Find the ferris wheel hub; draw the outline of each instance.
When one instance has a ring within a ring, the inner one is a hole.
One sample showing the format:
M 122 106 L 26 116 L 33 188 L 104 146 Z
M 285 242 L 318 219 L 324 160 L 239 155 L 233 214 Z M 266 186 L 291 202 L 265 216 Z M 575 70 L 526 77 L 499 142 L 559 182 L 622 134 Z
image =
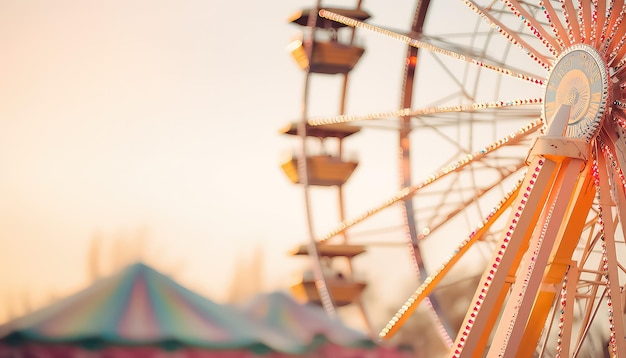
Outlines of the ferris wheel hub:
M 588 142 L 592 140 L 598 132 L 609 100 L 609 77 L 607 64 L 602 56 L 595 48 L 585 44 L 577 44 L 565 50 L 558 58 L 550 73 L 545 87 L 544 106 L 544 117 L 550 126 L 557 124 L 552 120 L 562 106 L 570 106 L 569 118 L 563 130 L 564 137 L 584 139 Z

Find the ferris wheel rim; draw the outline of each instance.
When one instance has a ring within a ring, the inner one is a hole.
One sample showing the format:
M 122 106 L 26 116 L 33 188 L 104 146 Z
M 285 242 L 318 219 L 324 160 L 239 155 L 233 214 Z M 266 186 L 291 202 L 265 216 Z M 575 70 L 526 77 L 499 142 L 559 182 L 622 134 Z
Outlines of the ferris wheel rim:
M 614 13 L 609 15 L 604 20 L 600 19 L 597 23 L 590 26 L 589 22 L 592 17 L 586 16 L 590 9 L 585 9 L 580 22 L 573 26 L 568 25 L 566 30 L 560 29 L 553 29 L 557 36 L 565 30 L 567 34 L 567 38 L 562 37 L 558 38 L 561 47 L 558 51 L 564 51 L 570 48 L 572 45 L 576 45 L 577 41 L 581 41 L 584 37 L 582 30 L 588 36 L 593 33 L 594 28 L 599 28 L 603 25 L 605 30 L 610 27 L 611 21 L 615 24 Z M 608 42 L 604 44 L 600 41 L 593 38 L 588 39 L 596 46 L 613 47 L 613 50 L 610 54 L 610 58 L 607 59 L 607 63 L 613 63 L 617 57 L 618 60 L 623 57 L 624 53 L 616 54 L 616 51 L 621 51 L 623 40 L 619 44 L 616 49 L 615 41 L 611 43 L 614 45 L 606 45 Z M 622 73 L 626 60 L 622 60 L 612 67 L 612 78 Z M 564 9 L 568 8 L 570 12 L 572 8 L 572 2 L 564 1 L 563 4 Z M 517 1 L 509 1 L 508 4 L 513 8 L 521 6 Z M 618 99 L 612 105 L 622 107 L 622 103 Z M 579 33 L 576 25 L 580 25 L 581 29 Z M 584 18 L 588 21 L 587 25 L 584 24 Z M 469 3 L 476 4 L 472 1 L 466 1 Z M 599 34 L 598 38 L 601 38 L 603 34 Z M 544 11 L 553 11 L 544 9 Z M 612 32 L 615 31 L 611 29 Z

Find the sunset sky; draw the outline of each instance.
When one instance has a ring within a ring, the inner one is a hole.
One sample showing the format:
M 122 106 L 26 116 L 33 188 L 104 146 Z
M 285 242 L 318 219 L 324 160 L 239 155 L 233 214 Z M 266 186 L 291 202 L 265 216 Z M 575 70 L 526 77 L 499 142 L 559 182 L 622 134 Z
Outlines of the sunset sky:
M 277 132 L 283 125 L 300 118 L 303 74 L 290 57 L 285 47 L 300 29 L 285 21 L 292 12 L 312 4 L 311 0 L 237 1 L 217 0 L 151 1 L 0 0 L 0 245 L 0 323 L 30 306 L 36 307 L 88 285 L 88 255 L 93 237 L 100 237 L 103 272 L 108 273 L 122 252 L 133 258 L 132 249 L 116 249 L 124 238 L 130 247 L 143 236 L 143 258 L 190 287 L 218 301 L 226 301 L 236 261 L 262 249 L 266 289 L 284 288 L 302 263 L 287 256 L 286 251 L 307 239 L 301 189 L 289 183 L 279 167 L 281 155 L 299 145 Z M 368 51 L 354 74 L 348 111 L 359 114 L 397 109 L 405 45 L 376 35 L 362 39 Z M 352 202 L 354 214 L 382 202 L 396 191 L 396 170 L 388 164 L 396 160 L 395 135 L 387 132 L 376 137 L 361 133 L 361 144 L 347 149 L 362 158 L 387 164 L 354 178 L 371 193 Z M 403 30 L 410 26 L 414 1 L 396 0 L 393 5 L 380 1 L 366 2 L 366 9 L 374 15 L 372 22 Z M 337 85 L 322 83 L 321 101 L 337 102 Z M 334 114 L 332 110 L 324 109 L 311 115 Z M 322 208 L 322 216 L 335 209 Z
M 86 2 L 4 1 L 0 3 L 0 43 L 4 53 L 0 61 L 0 161 L 2 169 L 0 177 L 0 266 L 0 301 L 23 299 L 28 293 L 36 303 L 44 293 L 67 293 L 86 284 L 86 258 L 90 238 L 99 234 L 103 239 L 134 235 L 139 230 L 147 231 L 147 246 L 163 263 L 164 268 L 176 266 L 183 281 L 193 282 L 207 293 L 223 299 L 234 257 L 262 242 L 277 242 L 276 257 L 283 257 L 291 228 L 281 227 L 282 217 L 292 216 L 294 194 L 278 169 L 278 158 L 283 144 L 276 130 L 298 112 L 298 97 L 292 86 L 299 74 L 283 50 L 293 30 L 284 20 L 295 6 L 288 1 L 273 4 L 273 9 L 266 9 L 258 2 L 249 2 L 245 9 L 228 1 L 141 1 Z

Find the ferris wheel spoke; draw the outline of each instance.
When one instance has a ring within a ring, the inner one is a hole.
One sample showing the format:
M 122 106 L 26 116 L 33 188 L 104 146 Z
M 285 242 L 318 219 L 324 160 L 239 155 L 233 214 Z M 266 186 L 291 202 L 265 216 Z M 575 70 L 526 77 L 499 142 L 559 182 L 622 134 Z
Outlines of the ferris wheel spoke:
M 551 65 L 549 60 L 527 42 L 521 38 L 519 34 L 509 28 L 493 16 L 485 9 L 481 7 L 472 0 L 464 0 L 465 4 L 476 13 L 492 27 L 497 29 L 499 33 L 503 35 L 507 40 L 521 49 L 528 53 L 529 56 L 543 67 L 549 70 Z
M 622 167 L 626 167 L 626 149 L 624 141 L 620 141 L 618 135 L 625 135 L 626 131 L 621 126 L 614 124 L 615 131 L 603 131 L 597 142 L 605 158 L 607 165 L 607 174 L 612 174 L 611 189 L 612 198 L 616 201 L 617 216 L 619 220 L 622 232 L 626 232 L 626 181 Z M 617 262 L 617 265 L 623 270 L 621 263 Z
M 603 42 L 603 44 L 601 49 L 603 53 L 609 53 L 615 48 L 616 44 L 620 41 L 626 30 L 621 24 L 623 20 L 626 10 L 624 6 L 624 0 L 617 0 L 613 5 L 612 9 L 622 9 L 619 11 L 612 11 L 609 17 L 609 21 L 608 28 L 610 28 L 610 32 L 604 32 L 600 35 Z
M 544 80 L 522 73 L 513 71 L 509 69 L 494 65 L 489 64 L 470 56 L 446 49 L 388 30 L 329 11 L 323 9 L 319 11 L 319 16 L 348 26 L 366 29 L 395 39 L 403 42 L 412 47 L 422 49 L 427 51 L 444 55 L 458 60 L 467 62 L 482 68 L 488 69 L 496 72 L 533 83 L 543 85 Z
M 544 1 L 540 1 L 539 3 L 543 10 L 545 16 L 552 29 L 556 39 L 562 49 L 567 47 L 571 45 L 567 30 L 560 21 L 559 17 L 550 0 L 546 0 Z
M 592 9 L 590 5 L 584 2 L 579 2 L 578 17 L 580 21 L 580 27 L 579 31 L 581 35 L 581 43 L 591 43 L 595 34 L 595 23 L 592 23 L 592 18 L 591 13 Z
M 498 101 L 475 103 L 461 105 L 439 106 L 426 107 L 417 109 L 404 108 L 399 110 L 384 112 L 379 112 L 363 115 L 343 115 L 311 119 L 308 120 L 308 124 L 312 126 L 319 126 L 333 124 L 347 123 L 359 121 L 363 121 L 404 117 L 429 116 L 443 113 L 462 112 L 469 112 L 510 107 L 524 106 L 542 104 L 543 98 L 525 98 L 503 101 Z
M 626 50 L 625 43 L 626 45 L 626 32 L 616 46 L 615 50 L 612 51 L 609 55 L 609 60 L 607 61 L 608 65 L 613 67 L 616 75 L 622 75 L 624 64 L 624 53 Z
M 618 175 L 623 175 L 621 168 L 626 168 L 626 131 L 616 120 L 609 120 L 608 117 L 598 139 L 598 144 L 603 153 L 610 157 L 610 161 L 613 162 L 614 167 L 619 171 Z
M 540 78 L 544 75 L 530 72 L 525 69 L 517 67 L 510 63 L 506 64 L 495 56 L 487 53 L 478 52 L 466 46 L 462 46 L 450 40 L 455 36 L 451 35 L 444 38 L 426 37 L 422 38 L 422 41 L 430 43 L 453 52 L 474 58 L 479 58 L 482 62 L 491 64 L 495 66 L 505 67 L 512 72 L 522 74 L 534 78 Z M 449 64 L 444 64 L 441 58 L 449 58 L 449 56 L 441 55 L 432 57 L 441 64 L 443 70 L 448 74 L 450 80 L 459 83 L 463 80 L 456 74 L 452 73 Z M 492 32 L 476 32 L 475 35 L 487 38 Z M 438 54 L 430 52 L 433 56 Z M 457 36 L 457 41 L 461 39 Z M 472 96 L 467 96 L 467 98 L 472 98 Z
M 588 221 L 586 229 L 590 228 L 588 237 L 586 241 L 585 240 L 585 245 L 582 251 L 583 252 L 582 256 L 580 260 L 580 266 L 581 271 L 587 261 L 589 260 L 593 253 L 594 248 L 597 246 L 601 239 L 601 232 L 598 228 L 599 214 L 596 214 L 592 219 Z
M 595 45 L 603 30 L 607 20 L 605 9 L 606 11 L 606 4 L 605 0 L 593 0 L 591 3 L 591 12 L 590 14 L 592 23 L 591 34 L 587 43 L 597 48 Z M 585 6 L 585 8 L 589 8 L 589 6 Z M 583 5 L 583 2 L 579 3 Z
M 453 83 L 457 85 L 459 89 L 458 94 L 456 91 L 451 93 L 447 95 L 443 98 L 441 98 L 439 103 L 446 103 L 445 101 L 452 98 L 458 98 L 459 94 L 464 98 L 471 98 L 471 95 L 467 91 L 462 80 L 458 78 L 458 76 L 452 73 L 452 70 L 444 62 L 440 56 L 434 56 L 433 54 L 432 58 L 436 61 L 440 68 L 445 74 L 447 79 L 451 80 Z
M 621 357 L 626 355 L 626 343 L 623 338 L 624 336 L 624 328 L 622 302 L 620 293 L 621 289 L 619 282 L 619 274 L 617 270 L 617 257 L 615 243 L 616 224 L 612 212 L 612 201 L 610 193 L 614 191 L 609 180 L 609 164 L 604 154 L 599 151 L 597 158 L 597 170 L 594 174 L 598 183 L 602 224 L 603 229 L 602 254 L 603 268 L 607 273 L 608 298 L 610 338 L 610 344 L 613 354 Z
M 560 296 L 561 315 L 559 320 L 562 324 L 559 325 L 558 337 L 571 337 L 574 320 L 574 300 L 576 292 L 576 284 L 579 278 L 577 266 L 573 265 L 570 265 L 565 274 L 561 289 Z M 563 339 L 559 339 L 557 342 L 557 346 L 556 351 L 562 355 L 560 356 L 569 357 L 570 355 L 570 345 L 568 340 L 566 339 L 567 344 L 563 344 Z
M 471 154 L 466 155 L 463 159 L 453 162 L 428 176 L 428 178 L 418 184 L 404 188 L 382 204 L 353 219 L 343 221 L 333 230 L 318 240 L 321 244 L 342 233 L 348 229 L 364 221 L 374 215 L 399 202 L 412 197 L 418 191 L 430 185 L 438 180 L 461 170 L 465 167 L 473 163 L 481 160 L 496 150 L 504 146 L 517 143 L 527 137 L 533 134 L 543 126 L 542 120 L 537 120 L 496 141 L 484 148 Z
M 412 130 L 428 128 L 442 140 L 449 144 L 459 152 L 465 154 L 469 154 L 471 151 L 464 147 L 457 139 L 453 137 L 448 133 L 442 130 L 440 123 L 427 123 L 424 119 L 424 117 L 420 116 L 415 119 L 416 125 L 413 126 Z M 459 125 L 459 123 L 455 123 L 451 125 Z
M 595 269 L 591 270 L 585 267 L 589 262 L 592 248 L 597 245 L 601 237 L 601 233 L 597 224 L 597 216 L 591 221 L 593 228 L 586 233 L 584 256 L 577 262 L 572 262 L 572 266 L 577 263 L 577 284 L 580 288 L 574 295 L 568 295 L 571 302 L 577 298 L 583 301 L 579 318 L 579 324 L 580 328 L 578 334 L 572 357 L 577 357 L 580 351 L 595 318 L 600 308 L 603 304 L 603 299 L 606 293 L 605 271 L 602 271 L 602 263 L 593 262 Z M 602 294 L 598 296 L 598 291 L 603 288 Z M 587 228 L 592 227 L 587 224 Z
M 602 293 L 597 299 L 587 304 L 585 311 L 585 315 L 582 321 L 582 326 L 580 330 L 579 334 L 573 353 L 572 357 L 578 357 L 582 349 L 583 344 L 591 331 L 591 326 L 597 315 L 605 297 L 606 297 L 607 289 L 605 285 Z M 599 287 L 593 286 L 597 289 Z M 595 301 L 595 305 L 593 304 Z
M 597 48 L 600 42 L 598 41 L 604 32 L 608 30 L 609 20 L 609 16 L 607 16 L 606 9 L 607 4 L 605 0 L 597 0 L 592 2 L 593 8 L 592 20 L 594 18 L 595 25 L 593 28 L 593 35 L 592 39 L 589 43 L 593 45 Z M 612 3 L 613 3 L 613 0 L 608 0 Z
M 626 30 L 622 35 L 619 41 L 615 45 L 612 51 L 608 55 L 607 64 L 615 69 L 616 76 L 619 72 L 620 74 L 620 69 L 623 64 L 624 60 L 624 54 L 626 51 L 626 46 L 624 46 L 626 43 Z
M 608 9 L 605 4 L 603 8 L 602 4 L 598 6 L 599 12 L 604 11 L 603 18 L 602 26 L 600 28 L 600 21 L 598 21 L 597 34 L 595 40 L 594 47 L 602 51 L 603 45 L 616 18 L 615 18 L 614 14 L 616 15 L 619 13 L 616 11 L 610 11 L 615 8 L 615 0 L 609 0 Z
M 580 27 L 577 17 L 577 12 L 572 0 L 560 0 L 568 32 L 568 38 L 570 43 L 581 43 L 581 38 L 579 29 Z
M 450 255 L 443 265 L 428 277 L 407 300 L 384 328 L 380 331 L 379 336 L 384 339 L 389 339 L 393 337 L 415 310 L 422 301 L 428 297 L 445 276 L 446 273 L 458 262 L 474 243 L 482 239 L 491 227 L 512 204 L 519 191 L 521 180 L 516 185 L 500 202 L 483 221 L 456 249 L 454 254 Z
M 444 203 L 448 203 L 452 200 L 446 200 L 446 196 L 452 194 L 451 190 L 446 190 L 439 206 L 432 209 L 430 217 L 420 219 L 429 234 L 423 234 L 418 238 L 423 239 L 434 233 L 439 229 L 445 226 L 446 222 L 462 212 L 466 208 L 473 203 L 478 201 L 492 190 L 500 185 L 500 181 L 516 173 L 525 166 L 522 160 L 517 165 L 510 168 L 505 172 L 500 172 L 501 177 L 497 178 L 498 180 L 488 185 L 476 188 L 474 188 L 474 193 L 468 198 L 458 202 L 449 210 L 445 210 L 441 207 Z
M 530 13 L 516 0 L 503 0 L 512 11 L 516 15 L 521 19 L 535 36 L 544 43 L 544 44 L 555 57 L 562 48 L 555 37 L 550 34 L 541 23 L 538 22 L 534 15 Z

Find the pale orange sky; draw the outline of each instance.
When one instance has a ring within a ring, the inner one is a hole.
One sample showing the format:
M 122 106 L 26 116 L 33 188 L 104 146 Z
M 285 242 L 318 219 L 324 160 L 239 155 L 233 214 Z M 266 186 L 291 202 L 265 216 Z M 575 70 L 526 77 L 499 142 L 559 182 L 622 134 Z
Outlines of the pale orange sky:
M 265 255 L 267 289 L 284 288 L 303 263 L 287 256 L 286 252 L 306 239 L 301 189 L 289 183 L 278 166 L 281 154 L 298 146 L 297 142 L 278 134 L 279 127 L 300 118 L 303 75 L 286 52 L 287 43 L 300 30 L 285 21 L 296 9 L 313 4 L 310 0 L 246 1 L 211 0 L 157 1 L 0 0 L 0 155 L 0 322 L 23 308 L 25 297 L 38 307 L 51 297 L 70 293 L 88 284 L 86 269 L 90 238 L 98 233 L 109 250 L 118 237 L 133 237 L 143 229 L 146 236 L 146 259 L 190 287 L 218 301 L 226 300 L 235 260 L 261 247 Z M 348 111 L 356 114 L 397 110 L 405 45 L 371 34 L 360 37 L 368 52 L 353 73 Z M 356 215 L 384 201 L 396 191 L 396 135 L 389 133 L 361 133 L 347 151 L 364 159 L 346 193 L 353 197 L 348 211 Z M 397 29 L 408 29 L 414 6 L 413 1 L 399 0 L 392 6 L 382 1 L 365 1 L 365 8 L 374 15 L 371 22 Z M 316 80 L 323 94 L 315 99 L 311 116 L 335 114 L 328 104 L 338 102 L 336 81 Z M 337 223 L 327 203 L 336 195 L 325 192 L 317 195 L 317 234 L 322 234 Z M 409 260 L 395 267 L 400 276 L 411 269 Z M 401 219 L 397 211 L 389 211 L 386 218 Z M 384 273 L 374 273 L 369 278 L 380 278 Z
M 285 251 L 306 239 L 300 189 L 290 184 L 279 169 L 280 155 L 297 144 L 278 135 L 278 128 L 299 117 L 302 75 L 284 48 L 299 29 L 286 22 L 287 16 L 310 1 L 237 2 L 227 1 L 114 1 L 100 2 L 63 0 L 59 1 L 0 1 L 0 116 L 0 321 L 6 320 L 9 308 L 19 312 L 26 296 L 36 307 L 54 295 L 65 295 L 87 284 L 86 265 L 90 238 L 99 233 L 108 249 L 116 237 L 134 237 L 139 229 L 147 232 L 147 259 L 159 259 L 164 270 L 175 268 L 177 278 L 217 300 L 225 300 L 235 258 L 250 253 L 259 245 L 266 253 L 268 287 L 281 287 L 301 262 L 288 258 Z M 396 98 L 381 99 L 379 109 L 395 107 Z M 399 17 L 391 8 L 385 12 Z

